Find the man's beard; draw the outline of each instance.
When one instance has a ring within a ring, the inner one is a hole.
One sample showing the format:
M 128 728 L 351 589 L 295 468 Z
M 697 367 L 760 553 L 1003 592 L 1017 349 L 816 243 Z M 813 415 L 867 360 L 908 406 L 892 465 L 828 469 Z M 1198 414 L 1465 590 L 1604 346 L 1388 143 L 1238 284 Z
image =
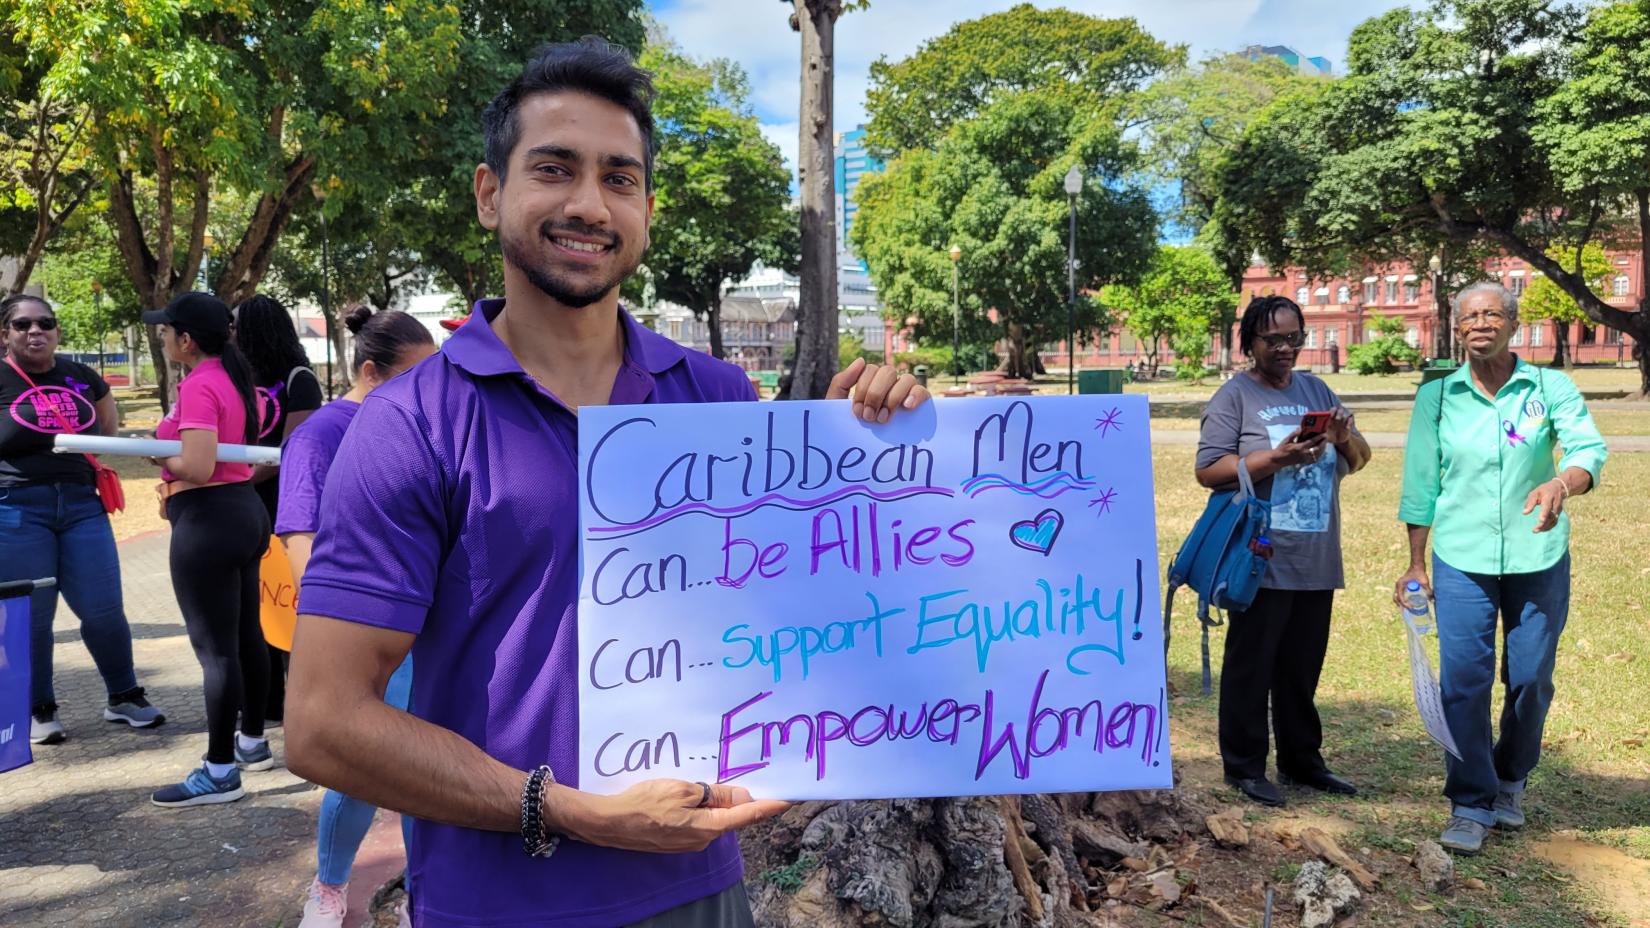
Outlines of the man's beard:
M 593 284 L 581 286 L 566 277 L 557 275 L 538 251 L 508 233 L 501 226 L 499 236 L 504 259 L 523 273 L 531 283 L 549 297 L 570 308 L 583 308 L 601 299 L 628 278 L 640 265 L 640 253 L 628 265 L 621 263 L 609 278 Z M 615 233 L 601 233 L 564 224 L 561 230 L 586 235 L 602 234 L 612 239 L 609 253 L 623 260 L 624 239 Z M 547 222 L 539 228 L 540 237 L 546 241 L 559 230 Z

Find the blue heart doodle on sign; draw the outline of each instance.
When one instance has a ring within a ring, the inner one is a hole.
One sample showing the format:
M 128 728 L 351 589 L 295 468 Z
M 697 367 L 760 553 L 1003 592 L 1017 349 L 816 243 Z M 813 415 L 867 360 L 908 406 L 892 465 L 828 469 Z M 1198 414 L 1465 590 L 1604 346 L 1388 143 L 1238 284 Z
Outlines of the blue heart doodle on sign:
M 1045 555 L 1049 554 L 1063 526 L 1063 516 L 1058 510 L 1046 509 L 1039 513 L 1035 518 L 1014 523 L 1010 528 L 1009 536 L 1013 544 L 1024 549 Z

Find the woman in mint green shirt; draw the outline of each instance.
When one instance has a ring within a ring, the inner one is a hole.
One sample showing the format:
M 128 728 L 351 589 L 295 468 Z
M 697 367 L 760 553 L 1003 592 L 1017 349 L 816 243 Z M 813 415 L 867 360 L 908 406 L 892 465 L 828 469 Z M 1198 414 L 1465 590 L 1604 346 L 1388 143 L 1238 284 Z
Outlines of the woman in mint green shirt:
M 1517 829 L 1525 822 L 1520 801 L 1526 779 L 1538 761 L 1545 718 L 1554 692 L 1552 677 L 1558 639 L 1567 618 L 1570 591 L 1568 499 L 1596 487 L 1606 456 L 1605 445 L 1575 384 L 1561 372 L 1539 369 L 1508 350 L 1518 322 L 1516 297 L 1496 283 L 1479 283 L 1465 288 L 1454 300 L 1456 330 L 1469 364 L 1418 391 L 1406 445 L 1400 519 L 1407 524 L 1411 566 L 1396 584 L 1394 598 L 1401 606 L 1406 584 L 1415 580 L 1436 602 L 1443 708 L 1462 758 L 1446 757 L 1445 795 L 1452 801 L 1452 816 L 1439 843 L 1459 853 L 1477 853 L 1490 827 Z M 1493 744 L 1490 705 L 1496 674 L 1497 620 L 1506 635 L 1502 677 L 1506 690 L 1498 737 Z M 1432 577 L 1429 582 L 1426 554 L 1429 533 L 1433 541 Z M 1564 453 L 1555 468 L 1555 447 Z

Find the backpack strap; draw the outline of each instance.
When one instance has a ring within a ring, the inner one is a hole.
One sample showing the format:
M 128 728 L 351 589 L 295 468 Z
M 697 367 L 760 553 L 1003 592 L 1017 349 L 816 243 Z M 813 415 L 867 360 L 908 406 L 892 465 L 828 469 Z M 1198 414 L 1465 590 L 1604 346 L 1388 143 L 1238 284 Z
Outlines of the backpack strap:
M 306 372 L 319 383 L 318 375 L 309 366 L 299 365 L 292 369 L 289 373 L 285 383 L 289 394 L 290 394 L 291 384 L 300 372 Z

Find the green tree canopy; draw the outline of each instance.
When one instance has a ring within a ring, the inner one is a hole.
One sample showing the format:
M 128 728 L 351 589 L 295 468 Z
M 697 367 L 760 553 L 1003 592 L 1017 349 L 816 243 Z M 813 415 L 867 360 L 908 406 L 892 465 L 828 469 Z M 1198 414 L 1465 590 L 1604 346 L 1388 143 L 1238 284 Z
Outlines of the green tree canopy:
M 1529 321 L 1555 321 L 1554 366 L 1567 365 L 1571 360 L 1568 350 L 1568 330 L 1571 323 L 1587 321 L 1587 317 L 1575 299 L 1542 274 L 1532 280 L 1519 300 L 1520 318 Z M 1598 243 L 1588 243 L 1579 250 L 1556 247 L 1550 250 L 1550 256 L 1577 271 L 1588 284 L 1602 293 L 1612 269 L 1609 259 Z
M 632 278 L 639 287 L 645 277 L 658 297 L 681 304 L 708 321 L 713 356 L 724 357 L 720 319 L 721 290 L 726 283 L 744 277 L 756 262 L 795 271 L 800 246 L 798 217 L 787 205 L 790 175 L 779 149 L 765 138 L 748 102 L 749 86 L 744 73 L 730 61 L 695 62 L 673 46 L 656 40 L 643 53 L 640 64 L 652 71 L 659 93 L 653 109 L 659 128 L 655 174 L 656 203 L 650 245 L 644 259 L 645 274 Z
M 893 64 L 883 59 L 872 64 L 867 102 L 870 147 L 890 153 L 938 146 L 953 124 L 979 114 L 996 101 L 1018 93 L 1035 90 L 1068 96 L 1067 104 L 1077 108 L 1116 105 L 1120 96 L 1135 90 L 1160 71 L 1184 60 L 1184 48 L 1163 45 L 1129 18 L 1107 19 L 1060 9 L 1040 10 L 1025 2 L 1008 10 L 958 24 L 944 35 L 925 43 L 913 56 Z
M 1160 246 L 1138 283 L 1106 286 L 1101 292 L 1101 300 L 1142 343 L 1148 369 L 1156 372 L 1159 347 L 1166 341 L 1174 351 L 1183 374 L 1200 375 L 1210 339 L 1224 319 L 1233 314 L 1237 296 L 1221 268 L 1206 250 L 1197 246 Z
M 1294 93 L 1310 93 L 1326 82 L 1324 78 L 1305 76 L 1272 56 L 1252 60 L 1243 54 L 1218 54 L 1196 65 L 1177 67 L 1142 90 L 1129 104 L 1127 118 L 1145 125 L 1145 165 L 1153 180 L 1178 187 L 1178 201 L 1167 217 L 1195 236 L 1212 219 L 1220 188 L 1218 172 L 1221 160 L 1238 145 L 1248 124 L 1278 97 Z
M 1622 242 L 1645 256 L 1650 240 L 1650 133 L 1641 101 L 1650 98 L 1650 11 L 1641 3 L 1618 3 L 1587 10 L 1543 0 L 1437 0 L 1425 11 L 1397 9 L 1358 26 L 1349 45 L 1348 74 L 1315 94 L 1283 96 L 1256 120 L 1221 169 L 1215 219 L 1242 245 L 1259 249 L 1270 262 L 1327 274 L 1354 265 L 1485 246 L 1523 258 L 1574 299 L 1589 319 L 1650 341 L 1650 313 L 1615 308 L 1583 278 L 1547 254 L 1555 243 Z M 1642 387 L 1650 392 L 1650 353 L 1641 358 Z
M 860 205 L 851 233 L 856 252 L 865 258 L 891 314 L 917 317 L 917 338 L 948 342 L 952 325 L 952 268 L 947 249 L 954 243 L 963 250 L 959 264 L 962 328 L 969 343 L 1006 339 L 1010 346 L 1008 370 L 1015 377 L 1035 374 L 1037 361 L 1028 349 L 1064 338 L 1067 324 L 1067 197 L 1061 184 L 1069 168 L 1079 166 L 1087 180 L 1077 202 L 1078 287 L 1091 290 L 1107 282 L 1131 280 L 1145 268 L 1155 251 L 1156 218 L 1136 172 L 1138 152 L 1110 117 L 1060 95 L 1030 92 L 1002 98 L 975 118 L 953 126 L 935 150 L 913 149 L 894 159 L 885 172 L 865 178 L 859 187 Z M 1093 300 L 1078 300 L 1077 332 L 1091 332 L 1104 322 Z

